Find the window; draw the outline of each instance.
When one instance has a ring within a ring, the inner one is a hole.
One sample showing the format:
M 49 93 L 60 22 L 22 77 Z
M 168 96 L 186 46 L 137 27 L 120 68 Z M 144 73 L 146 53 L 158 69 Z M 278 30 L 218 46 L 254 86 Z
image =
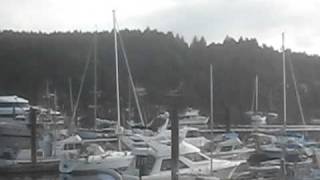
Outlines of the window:
M 188 131 L 186 135 L 187 138 L 194 137 L 200 137 L 201 136 L 199 132 L 197 131 Z
M 2 102 L 4 103 L 0 103 L 0 107 L 3 108 L 13 108 L 14 104 L 12 103 Z
M 81 147 L 82 147 L 80 143 L 76 143 L 78 144 L 75 144 L 75 148 L 77 149 L 81 149 Z
M 150 175 L 151 172 L 153 168 L 155 162 L 155 158 L 152 156 L 137 156 L 136 159 L 136 167 L 137 169 L 141 169 L 141 171 L 140 171 L 142 176 Z
M 243 146 L 239 144 L 235 146 L 234 149 L 241 149 Z
M 132 139 L 134 143 L 135 142 L 144 142 L 144 140 L 140 139 Z
M 44 155 L 42 151 L 37 151 L 36 154 L 37 157 L 44 157 Z
M 232 150 L 232 146 L 223 146 L 222 148 L 221 146 L 220 152 L 227 152 Z
M 166 171 L 171 170 L 172 164 L 172 160 L 170 159 L 164 159 L 162 162 L 160 170 L 162 171 Z M 179 160 L 178 169 L 190 168 L 188 166 Z
M 73 150 L 74 148 L 73 144 L 65 144 L 64 146 L 64 150 Z
M 3 108 L 15 108 L 13 107 L 18 108 L 27 108 L 29 107 L 28 103 L 18 103 L 6 102 L 2 102 L 1 104 L 0 102 L 0 107 Z
M 207 158 L 198 153 L 187 153 L 189 154 L 185 154 L 184 157 L 190 160 L 195 162 L 199 162 L 202 161 L 207 160 Z

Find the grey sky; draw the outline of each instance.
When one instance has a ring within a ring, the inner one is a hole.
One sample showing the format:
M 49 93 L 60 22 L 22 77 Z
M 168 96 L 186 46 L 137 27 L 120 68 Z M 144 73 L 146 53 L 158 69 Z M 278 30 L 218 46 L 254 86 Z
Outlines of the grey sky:
M 189 41 L 196 35 L 205 37 L 208 42 L 221 42 L 227 35 L 237 38 L 242 37 L 257 38 L 260 44 L 272 45 L 278 50 L 281 44 L 281 32 L 286 32 L 286 46 L 296 51 L 304 51 L 310 54 L 320 54 L 320 49 L 317 43 L 320 42 L 320 24 L 318 21 L 320 13 L 317 13 L 317 8 L 320 7 L 320 2 L 316 0 L 301 1 L 295 0 L 185 0 L 77 0 L 0 0 L 0 30 L 6 29 L 42 31 L 51 32 L 57 30 L 61 31 L 74 30 L 90 31 L 95 29 L 102 30 L 111 30 L 112 26 L 112 15 L 111 10 L 116 8 L 118 21 L 121 28 L 138 29 L 144 29 L 148 27 L 162 31 L 170 31 L 181 34 Z

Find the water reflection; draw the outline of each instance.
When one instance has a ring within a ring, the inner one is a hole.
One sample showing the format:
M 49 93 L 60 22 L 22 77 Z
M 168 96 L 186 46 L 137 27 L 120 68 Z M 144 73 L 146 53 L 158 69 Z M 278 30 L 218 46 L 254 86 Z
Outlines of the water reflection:
M 30 174 L 8 175 L 0 175 L 0 180 L 89 180 L 87 179 L 94 180 L 116 180 L 118 179 L 109 173 L 105 172 L 87 172 L 85 173 L 65 174 L 57 174 L 43 173 L 39 174 L 39 173 L 34 174 Z

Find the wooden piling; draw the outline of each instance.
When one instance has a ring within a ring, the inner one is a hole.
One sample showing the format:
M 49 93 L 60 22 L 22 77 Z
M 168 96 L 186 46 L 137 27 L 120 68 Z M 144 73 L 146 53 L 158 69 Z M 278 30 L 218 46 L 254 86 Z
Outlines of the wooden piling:
M 179 124 L 177 114 L 177 110 L 176 106 L 174 106 L 172 107 L 171 118 L 171 141 L 172 139 L 171 148 L 171 155 L 172 163 L 171 178 L 173 180 L 178 180 L 178 171 L 179 153 Z
M 34 108 L 31 108 L 30 115 L 31 132 L 31 159 L 32 165 L 36 165 L 37 161 L 36 154 L 36 127 L 37 129 L 36 124 L 36 112 Z

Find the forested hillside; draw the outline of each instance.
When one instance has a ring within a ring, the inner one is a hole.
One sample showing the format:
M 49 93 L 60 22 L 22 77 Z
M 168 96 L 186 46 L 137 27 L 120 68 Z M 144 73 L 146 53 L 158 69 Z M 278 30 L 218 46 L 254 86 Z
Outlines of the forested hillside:
M 237 40 L 227 37 L 222 44 L 218 43 L 207 44 L 204 38 L 195 38 L 189 46 L 181 36 L 170 33 L 165 33 L 147 29 L 143 31 L 137 30 L 125 30 L 121 31 L 135 84 L 146 89 L 146 95 L 141 97 L 145 110 L 156 105 L 168 104 L 170 100 L 164 96 L 171 90 L 178 88 L 182 91 L 181 106 L 191 106 L 199 108 L 204 112 L 208 112 L 210 107 L 209 74 L 209 65 L 214 64 L 214 105 L 216 121 L 222 123 L 228 118 L 234 123 L 246 123 L 242 113 L 250 109 L 251 105 L 255 75 L 259 75 L 260 83 L 259 108 L 263 111 L 271 111 L 279 113 L 281 122 L 282 106 L 282 54 L 271 47 L 259 46 L 256 39 L 241 38 Z M 69 95 L 68 78 L 72 79 L 73 93 L 75 97 L 79 89 L 80 80 L 88 57 L 93 58 L 93 33 L 74 32 L 41 33 L 2 31 L 0 35 L 0 95 L 14 94 L 28 98 L 34 104 L 40 104 L 45 91 L 46 82 L 50 82 L 50 89 L 57 92 L 59 99 L 59 104 L 62 109 L 69 110 Z M 320 115 L 320 57 L 287 51 L 287 60 L 291 59 L 293 64 L 298 86 L 307 120 Z M 100 111 L 105 113 L 115 107 L 115 68 L 113 36 L 112 32 L 98 32 L 98 86 L 101 91 L 101 96 L 99 97 Z M 288 63 L 287 69 L 288 83 L 288 123 L 301 123 L 299 113 Z M 87 112 L 87 106 L 92 103 L 93 66 L 91 62 L 88 70 L 83 92 L 80 109 Z M 128 76 L 123 57 L 119 49 L 120 59 L 120 86 L 121 102 L 125 108 L 128 102 Z

